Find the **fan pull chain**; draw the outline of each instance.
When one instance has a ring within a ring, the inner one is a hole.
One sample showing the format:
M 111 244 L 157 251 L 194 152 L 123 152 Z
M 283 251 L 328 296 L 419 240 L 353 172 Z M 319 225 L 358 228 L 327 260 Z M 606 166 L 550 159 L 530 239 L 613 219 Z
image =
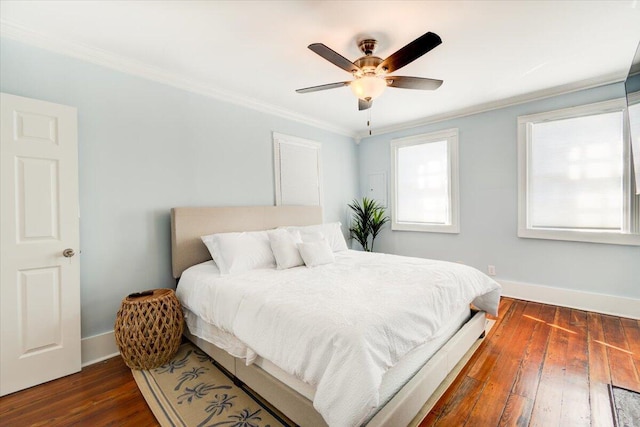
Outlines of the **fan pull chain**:
M 369 129 L 369 136 L 373 135 L 372 134 L 371 127 L 371 108 L 369 108 L 368 111 L 368 116 L 367 125 Z

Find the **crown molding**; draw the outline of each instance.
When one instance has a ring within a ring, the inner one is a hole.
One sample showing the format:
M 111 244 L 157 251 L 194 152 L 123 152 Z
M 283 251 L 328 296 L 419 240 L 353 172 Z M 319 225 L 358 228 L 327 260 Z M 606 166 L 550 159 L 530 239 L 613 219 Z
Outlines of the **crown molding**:
M 356 138 L 356 133 L 347 129 L 252 98 L 232 93 L 202 82 L 184 77 L 133 59 L 117 55 L 104 50 L 40 33 L 14 23 L 0 19 L 0 36 L 50 51 L 79 59 L 102 66 L 188 91 L 279 117 L 352 138 Z
M 525 94 L 473 106 L 433 115 L 412 121 L 384 127 L 376 130 L 371 136 L 366 132 L 360 132 L 354 137 L 356 140 L 365 141 L 369 138 L 390 133 L 409 129 L 444 121 L 468 116 L 548 98 L 597 87 L 624 81 L 626 75 L 621 77 L 620 73 L 611 73 L 611 74 L 575 82 Z

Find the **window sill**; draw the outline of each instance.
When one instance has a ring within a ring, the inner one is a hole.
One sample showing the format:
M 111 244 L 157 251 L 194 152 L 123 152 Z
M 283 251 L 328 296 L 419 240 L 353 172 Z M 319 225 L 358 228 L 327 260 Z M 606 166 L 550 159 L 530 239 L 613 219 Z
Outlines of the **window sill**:
M 640 234 L 625 234 L 609 232 L 587 232 L 579 231 L 532 229 L 518 229 L 518 237 L 523 238 L 528 238 L 554 240 L 571 241 L 605 244 L 627 245 L 634 246 L 640 246 Z
M 447 225 L 416 223 L 397 223 L 393 222 L 391 225 L 391 229 L 395 231 L 409 231 L 426 232 L 445 233 L 456 234 L 460 233 L 459 225 L 450 225 L 452 224 Z

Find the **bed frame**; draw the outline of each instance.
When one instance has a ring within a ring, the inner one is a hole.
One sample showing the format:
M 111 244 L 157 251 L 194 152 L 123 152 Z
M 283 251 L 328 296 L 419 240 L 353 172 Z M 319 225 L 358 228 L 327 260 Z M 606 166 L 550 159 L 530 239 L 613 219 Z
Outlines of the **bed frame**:
M 174 278 L 178 279 L 187 267 L 212 259 L 199 236 L 220 232 L 254 231 L 263 230 L 285 225 L 309 225 L 322 223 L 322 209 L 316 206 L 254 206 L 250 207 L 188 207 L 172 208 L 171 215 L 172 269 Z M 484 336 L 486 321 L 485 312 L 474 312 L 471 318 L 418 372 L 366 425 L 370 427 L 416 425 L 425 417 L 464 366 L 480 344 Z M 220 365 L 297 424 L 305 427 L 327 426 L 322 417 L 313 407 L 312 402 L 258 366 L 246 366 L 244 360 L 235 358 L 207 341 L 194 336 L 185 327 L 185 336 L 208 354 Z

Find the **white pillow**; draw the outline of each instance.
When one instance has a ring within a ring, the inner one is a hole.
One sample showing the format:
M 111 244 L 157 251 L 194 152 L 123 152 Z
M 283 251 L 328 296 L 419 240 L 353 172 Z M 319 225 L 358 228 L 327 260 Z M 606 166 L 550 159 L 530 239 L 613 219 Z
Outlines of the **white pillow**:
M 332 250 L 326 239 L 321 239 L 323 240 L 305 243 L 298 243 L 298 248 L 306 266 L 311 267 L 320 265 L 333 263 L 335 260 Z
M 297 226 L 283 227 L 288 230 L 297 230 L 300 232 L 303 241 L 310 241 L 315 240 L 308 237 L 308 235 L 312 235 L 319 232 L 327 241 L 333 252 L 344 251 L 348 249 L 341 227 L 341 223 L 337 222 L 333 223 L 330 223 L 306 226 Z
M 255 232 L 225 233 L 218 233 L 201 237 L 222 275 L 235 274 L 261 268 L 275 268 L 275 259 L 269 242 L 269 238 L 266 231 L 257 231 Z
M 295 230 L 289 231 L 284 229 L 268 230 L 268 235 L 272 251 L 275 258 L 278 269 L 286 269 L 298 266 L 305 265 L 296 244 L 302 242 L 299 231 Z
M 289 232 L 297 232 L 300 237 L 302 242 L 308 243 L 309 242 L 314 242 L 324 240 L 326 240 L 322 232 L 317 231 L 311 232 L 305 232 L 304 234 L 300 233 L 301 232 L 297 230 L 293 230 Z

